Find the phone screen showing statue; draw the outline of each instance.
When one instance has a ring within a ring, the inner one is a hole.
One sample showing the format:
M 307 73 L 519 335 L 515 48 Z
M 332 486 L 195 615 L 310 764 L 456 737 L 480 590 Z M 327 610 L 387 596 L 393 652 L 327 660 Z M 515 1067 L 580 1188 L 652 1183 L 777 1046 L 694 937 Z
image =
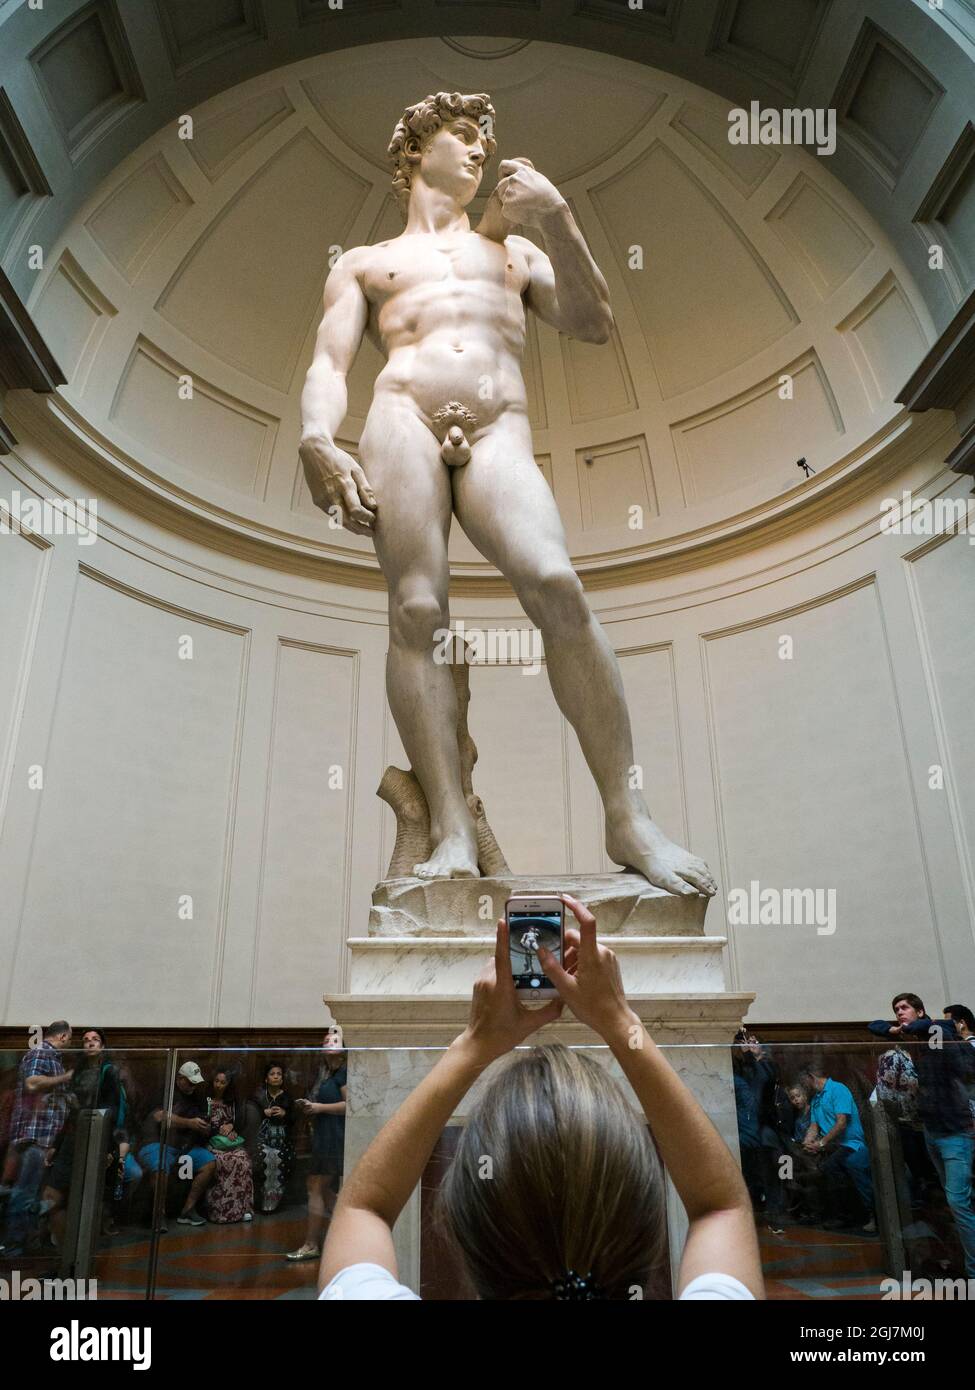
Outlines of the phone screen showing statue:
M 512 974 L 516 989 L 530 993 L 552 987 L 539 961 L 537 952 L 540 946 L 549 949 L 561 963 L 561 917 L 558 911 L 549 913 L 527 912 L 511 912 L 508 917 L 509 933 L 509 949 Z

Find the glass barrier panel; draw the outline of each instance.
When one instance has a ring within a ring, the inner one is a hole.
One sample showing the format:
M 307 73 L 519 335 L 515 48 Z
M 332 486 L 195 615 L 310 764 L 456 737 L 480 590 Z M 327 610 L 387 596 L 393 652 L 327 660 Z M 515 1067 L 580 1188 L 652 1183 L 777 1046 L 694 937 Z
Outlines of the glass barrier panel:
M 315 1299 L 319 1254 L 341 1183 L 381 1128 L 443 1055 L 444 1048 L 341 1048 L 333 1038 L 325 1048 L 108 1051 L 102 1060 L 71 1050 L 60 1059 L 72 1078 L 47 1096 L 45 1113 L 24 1100 L 32 1052 L 0 1054 L 0 1246 L 0 1278 L 96 1278 L 98 1298 Z M 768 1298 L 795 1300 L 972 1296 L 971 1172 L 975 1050 L 962 1043 L 763 1043 L 751 1032 L 736 1044 L 663 1046 L 662 1052 L 703 1106 L 740 1166 L 751 1201 Z M 594 1211 L 650 1242 L 646 1265 L 624 1297 L 674 1298 L 686 1226 L 682 1205 L 647 1144 L 633 1144 L 632 1124 L 648 1127 L 639 1103 L 608 1047 L 572 1047 L 573 1066 L 558 1080 L 567 1114 L 600 1130 L 600 1144 L 575 1156 L 570 1133 L 552 1121 L 552 1102 L 535 1077 L 502 1075 L 531 1051 L 523 1048 L 491 1065 L 457 1104 L 394 1230 L 400 1282 L 425 1299 L 472 1299 L 492 1276 L 490 1264 L 470 1265 L 485 1240 L 464 1241 L 477 1215 L 479 1183 L 495 1181 L 496 1148 L 528 1153 L 537 1189 L 564 1196 L 584 1227 Z M 504 1188 L 513 1244 L 496 1263 L 508 1270 L 530 1245 L 536 1215 L 529 1187 Z M 630 1168 L 603 1164 L 607 1153 L 631 1153 Z M 630 1108 L 613 1107 L 612 1077 Z M 618 1199 L 629 1183 L 640 1197 Z
M 731 1050 L 740 1162 L 753 1205 L 769 1298 L 834 1298 L 875 1300 L 919 1296 L 951 1298 L 975 1296 L 975 1221 L 971 1193 L 975 1099 L 975 1049 L 965 1042 L 884 1040 L 860 1044 L 763 1044 L 753 1033 Z
M 172 1056 L 168 1049 L 118 1049 L 75 1045 L 58 1050 L 38 1036 L 26 1040 L 25 1050 L 0 1052 L 0 1273 L 11 1297 L 144 1299 L 150 1296 L 156 1245 L 144 1171 L 137 1159 L 138 1136 L 149 1097 L 166 1092 Z

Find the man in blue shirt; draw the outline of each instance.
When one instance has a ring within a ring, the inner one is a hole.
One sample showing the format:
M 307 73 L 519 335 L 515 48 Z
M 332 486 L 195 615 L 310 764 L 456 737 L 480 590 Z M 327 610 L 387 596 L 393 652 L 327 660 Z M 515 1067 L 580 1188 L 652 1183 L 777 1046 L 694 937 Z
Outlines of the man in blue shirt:
M 822 1172 L 829 1188 L 837 1197 L 851 1181 L 866 1212 L 864 1230 L 869 1233 L 877 1230 L 873 1213 L 874 1198 L 869 1151 L 855 1102 L 849 1089 L 842 1083 L 828 1077 L 817 1067 L 810 1065 L 801 1076 L 810 1093 L 810 1124 L 803 1141 L 803 1148 L 809 1153 L 825 1155 Z M 847 1224 L 837 1215 L 826 1224 L 836 1226 Z

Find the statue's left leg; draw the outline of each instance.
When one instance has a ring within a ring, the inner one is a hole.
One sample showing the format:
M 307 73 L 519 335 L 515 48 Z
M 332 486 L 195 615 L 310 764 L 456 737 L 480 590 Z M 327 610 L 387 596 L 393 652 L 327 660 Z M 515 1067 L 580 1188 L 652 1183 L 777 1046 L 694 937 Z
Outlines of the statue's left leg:
M 553 693 L 563 713 L 573 726 L 602 798 L 606 819 L 606 849 L 612 860 L 643 874 L 652 883 L 676 894 L 714 893 L 717 887 L 705 862 L 673 843 L 653 821 L 641 793 L 630 786 L 633 753 L 631 729 L 617 659 L 601 626 L 590 611 L 580 582 L 572 567 L 556 502 L 532 455 L 530 429 L 523 415 L 511 413 L 501 416 L 473 448 L 469 463 L 451 471 L 455 515 L 473 543 L 510 581 L 531 621 L 541 630 Z

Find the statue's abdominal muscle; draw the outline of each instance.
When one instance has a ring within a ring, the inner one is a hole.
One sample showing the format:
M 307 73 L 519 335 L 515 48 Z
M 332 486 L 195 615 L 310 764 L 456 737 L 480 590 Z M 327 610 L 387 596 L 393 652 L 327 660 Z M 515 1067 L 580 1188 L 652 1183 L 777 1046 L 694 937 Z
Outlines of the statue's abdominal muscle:
M 387 362 L 376 383 L 376 393 L 405 392 L 429 418 L 452 399 L 476 415 L 479 427 L 487 424 L 507 408 L 525 406 L 525 391 L 520 362 L 525 333 L 525 311 L 521 296 L 502 254 L 501 263 L 460 265 L 468 273 L 456 274 L 457 264 L 446 266 L 447 256 L 438 254 L 397 270 L 367 277 Z

